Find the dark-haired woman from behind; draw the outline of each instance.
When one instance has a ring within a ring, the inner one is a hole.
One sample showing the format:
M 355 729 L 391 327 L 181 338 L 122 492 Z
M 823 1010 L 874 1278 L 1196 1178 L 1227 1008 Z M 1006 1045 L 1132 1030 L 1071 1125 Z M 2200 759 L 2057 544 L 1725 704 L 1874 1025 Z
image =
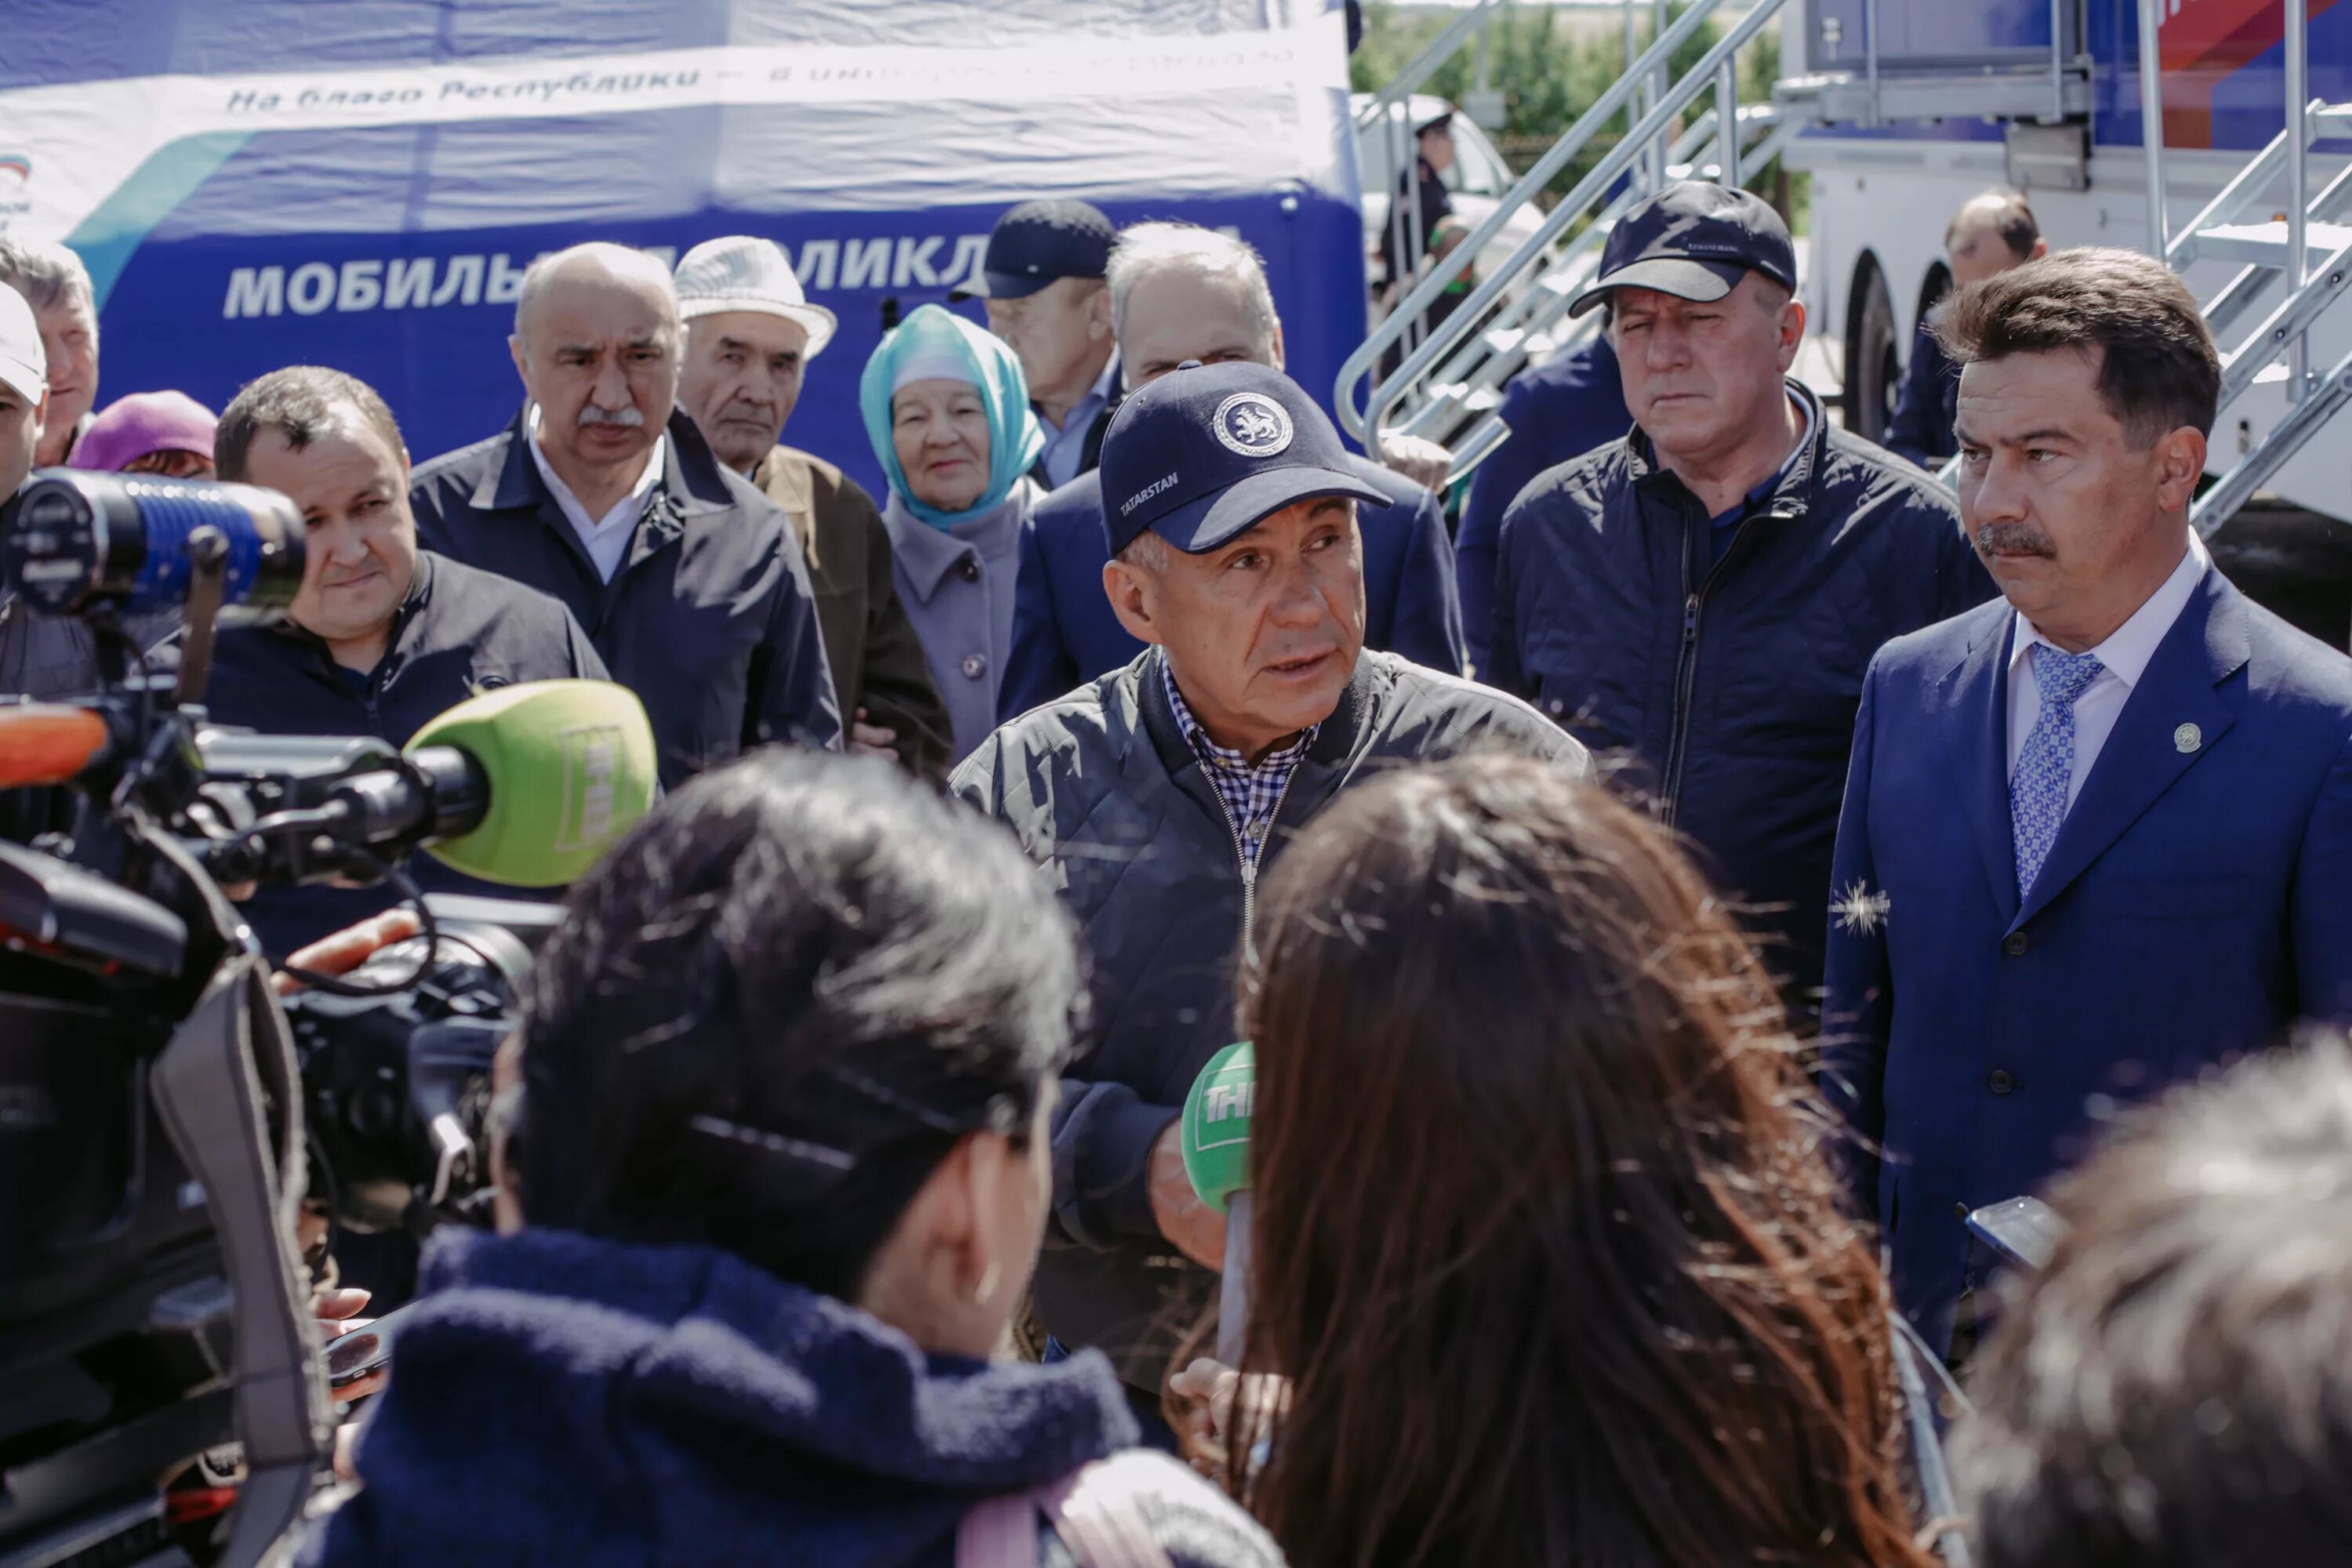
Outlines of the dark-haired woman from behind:
M 530 976 L 499 1148 L 502 1235 L 444 1229 L 426 1252 L 426 1297 L 399 1333 L 384 1393 L 358 1441 L 359 1491 L 310 1541 L 308 1562 L 331 1568 L 638 1568 L 648 1563 L 909 1568 L 1163 1562 L 1176 1568 L 1279 1568 L 1272 1544 L 1232 1503 L 1165 1456 L 1141 1452 L 1122 1384 L 1095 1352 L 1050 1368 L 989 1360 L 1032 1274 L 1050 1189 L 1047 1130 L 1078 989 L 1070 921 L 1008 837 L 885 764 L 768 747 L 668 797 L 579 884 Z M 1104 1554 L 1106 1521 L 1148 1546 Z
M 1254 1272 L 1244 1372 L 1278 1375 L 1286 1394 L 1225 1425 L 1226 1471 L 1298 1567 L 1716 1568 L 1744 1562 L 1906 1568 L 1927 1563 L 1906 1498 L 1887 1293 L 1863 1235 L 1843 1215 L 1795 1045 L 1752 952 L 1666 835 L 1604 793 L 1538 763 L 1484 756 L 1400 773 L 1347 795 L 1293 844 L 1266 887 L 1243 1014 L 1255 1049 Z

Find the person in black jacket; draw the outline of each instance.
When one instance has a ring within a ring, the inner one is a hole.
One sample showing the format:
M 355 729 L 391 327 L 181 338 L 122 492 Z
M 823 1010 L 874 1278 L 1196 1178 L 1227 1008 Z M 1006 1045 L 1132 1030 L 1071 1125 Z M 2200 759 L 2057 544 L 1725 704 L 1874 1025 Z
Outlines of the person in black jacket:
M 1741 906 L 1793 1002 L 1810 1005 L 1819 987 L 1835 828 L 1864 674 L 1882 643 L 1982 603 L 1994 590 L 1960 530 L 1954 500 L 1917 468 L 1830 425 L 1819 398 L 1786 375 L 1803 334 L 1791 242 L 1777 214 L 1748 192 L 1682 181 L 1634 209 L 1610 234 L 1600 275 L 1572 309 L 1606 305 L 1634 429 L 1624 437 L 1539 476 L 1505 515 L 1498 549 L 1489 679 L 1529 700 L 1596 748 L 1626 754 L 1661 819 L 1691 838 L 1717 885 Z
M 248 384 L 225 412 L 215 438 L 218 477 L 282 491 L 300 509 L 306 526 L 305 581 L 284 617 L 218 631 L 205 703 L 215 722 L 279 735 L 373 736 L 399 747 L 433 718 L 484 689 L 540 679 L 607 678 L 604 664 L 572 616 L 552 598 L 418 548 L 407 498 L 408 458 L 394 416 L 372 387 L 339 371 L 302 365 L 273 372 Z M 273 958 L 392 906 L 401 896 L 387 884 L 368 888 L 263 889 L 244 908 Z M 530 894 L 474 880 L 420 856 L 409 868 L 421 889 L 517 897 Z
M 590 243 L 539 258 L 524 276 L 510 348 L 529 396 L 506 432 L 424 464 L 413 476 L 411 498 L 421 543 L 438 553 L 529 584 L 562 601 L 587 631 L 615 679 L 636 692 L 651 717 L 666 787 L 759 743 L 780 742 L 839 750 L 843 730 L 803 559 L 788 520 L 772 500 L 715 458 L 689 416 L 675 408 L 682 335 L 670 274 L 656 258 L 619 246 Z
M 1926 468 L 1936 468 L 1958 451 L 1955 432 L 1959 368 L 1941 348 L 1934 331 L 1935 310 L 1923 310 L 1885 443 L 1888 449 Z M 2021 195 L 1995 189 L 1973 197 L 1957 212 L 1947 228 L 1945 247 L 1954 289 L 1962 289 L 2049 252 L 2035 218 Z
M 1281 370 L 1284 340 L 1260 257 L 1244 241 L 1190 225 L 1151 222 L 1122 233 L 1109 268 L 1120 354 L 1131 386 L 1141 387 L 1186 361 L 1245 360 Z M 1103 573 L 1109 555 L 1099 474 L 1084 474 L 1039 502 L 1022 534 L 1011 652 L 999 696 L 999 717 L 1009 720 L 1125 664 L 1141 651 L 1142 643 L 1121 624 L 1103 593 Z M 1344 466 L 1381 496 L 1358 510 L 1367 596 L 1366 641 L 1450 674 L 1464 669 L 1463 630 L 1442 506 L 1433 493 L 1419 482 L 1350 453 Z
M 1054 1129 L 1054 1219 L 1034 1289 L 1037 1318 L 1060 1345 L 1105 1348 L 1150 1413 L 1176 1342 L 1171 1327 L 1190 1324 L 1223 1249 L 1223 1217 L 1193 1199 L 1176 1140 L 1177 1108 L 1208 1058 L 1234 1038 L 1234 969 L 1248 944 L 1255 881 L 1287 837 L 1344 789 L 1392 765 L 1489 746 L 1552 759 L 1581 773 L 1591 767 L 1583 747 L 1522 701 L 1364 647 L 1365 592 L 1356 508 L 1386 499 L 1349 458 L 1327 416 L 1279 371 L 1246 362 L 1179 367 L 1129 395 L 1108 435 L 1100 473 L 1114 558 L 1103 580 L 1119 620 L 1149 648 L 1125 667 L 1001 729 L 958 769 L 950 787 L 1012 829 L 1076 917 L 1090 955 L 1091 1009 Z

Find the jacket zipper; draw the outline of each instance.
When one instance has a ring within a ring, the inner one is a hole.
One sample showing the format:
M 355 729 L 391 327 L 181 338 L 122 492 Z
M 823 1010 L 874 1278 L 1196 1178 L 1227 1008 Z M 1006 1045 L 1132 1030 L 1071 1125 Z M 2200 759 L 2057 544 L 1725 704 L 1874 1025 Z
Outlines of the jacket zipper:
M 1209 781 L 1232 836 L 1243 897 L 1243 910 L 1241 952 L 1245 963 L 1254 950 L 1255 886 L 1258 860 L 1247 855 L 1241 828 L 1213 778 Z M 1296 763 L 1276 795 L 1274 806 L 1266 820 L 1266 837 L 1260 844 L 1258 856 L 1263 857 L 1297 771 Z M 1211 764 L 1202 763 L 1204 770 Z
M 1666 763 L 1657 812 L 1662 825 L 1672 828 L 1676 823 L 1683 771 L 1686 761 L 1692 701 L 1695 692 L 1697 641 L 1704 597 L 1756 519 L 1753 512 L 1740 521 L 1702 579 L 1686 593 L 1675 666 L 1674 703 Z M 1686 524 L 1683 542 L 1683 580 L 1687 585 L 1692 580 L 1692 542 Z

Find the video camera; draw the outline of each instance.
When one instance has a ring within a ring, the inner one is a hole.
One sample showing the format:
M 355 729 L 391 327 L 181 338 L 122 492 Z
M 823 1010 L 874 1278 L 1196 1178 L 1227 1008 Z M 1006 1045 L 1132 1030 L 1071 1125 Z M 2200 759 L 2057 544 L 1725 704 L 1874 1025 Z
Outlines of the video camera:
M 68 809 L 27 846 L 0 842 L 0 1563 L 255 1562 L 300 1513 L 328 1449 L 331 1411 L 295 1222 L 307 1198 L 352 1228 L 423 1230 L 440 1218 L 477 1219 L 486 1200 L 488 1071 L 549 907 L 491 900 L 424 900 L 400 868 L 418 846 L 477 877 L 523 887 L 571 881 L 651 805 L 652 738 L 633 696 L 599 682 L 513 686 L 459 705 L 398 750 L 376 739 L 260 736 L 210 727 L 201 706 L 217 626 L 284 612 L 303 582 L 304 525 L 286 497 L 248 486 L 46 470 L 0 512 L 0 577 L 34 613 L 78 618 L 98 643 L 100 689 L 72 703 L 0 705 L 0 789 L 65 786 Z M 225 888 L 388 880 L 420 906 L 423 933 L 280 1005 L 261 954 Z M 218 1498 L 192 1509 L 163 1489 L 190 1460 L 235 1439 L 247 1469 L 223 1532 Z M 158 669 L 124 631 L 126 618 L 181 608 L 176 671 Z

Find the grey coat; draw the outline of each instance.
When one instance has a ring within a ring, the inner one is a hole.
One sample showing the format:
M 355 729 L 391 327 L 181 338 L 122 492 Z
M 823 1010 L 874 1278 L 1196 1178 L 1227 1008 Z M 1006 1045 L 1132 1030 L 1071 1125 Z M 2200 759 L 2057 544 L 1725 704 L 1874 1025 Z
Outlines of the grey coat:
M 894 489 L 882 514 L 891 541 L 896 591 L 917 631 L 934 683 L 947 704 L 952 723 L 952 762 L 961 762 L 995 729 L 999 694 L 1011 649 L 1021 535 L 1039 489 L 1024 477 L 998 506 L 980 517 L 941 531 L 915 517 Z

